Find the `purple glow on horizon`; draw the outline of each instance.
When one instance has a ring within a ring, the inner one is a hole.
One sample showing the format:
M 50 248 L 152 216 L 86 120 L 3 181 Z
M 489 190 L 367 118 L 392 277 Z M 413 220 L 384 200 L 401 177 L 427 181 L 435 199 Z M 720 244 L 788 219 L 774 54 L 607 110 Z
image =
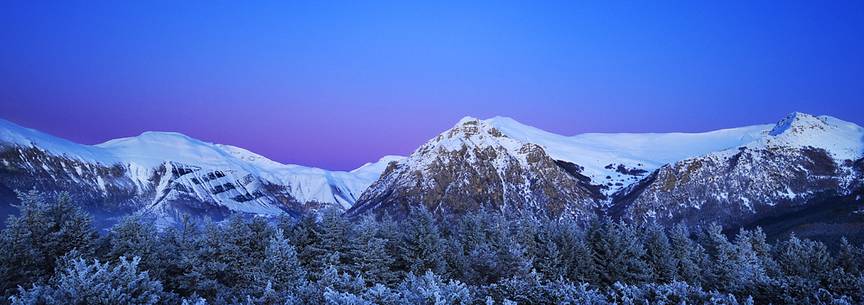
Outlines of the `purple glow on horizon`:
M 0 4 L 0 118 L 82 143 L 93 144 L 150 130 L 179 132 L 207 141 L 239 146 L 281 162 L 348 170 L 388 154 L 407 154 L 466 115 L 483 118 L 500 115 L 556 133 L 701 131 L 773 122 L 793 111 L 830 115 L 860 124 L 864 123 L 864 17 L 864 2 L 831 3 L 701 4 L 601 4 L 459 3 L 378 5 L 342 3 L 241 7 L 226 3 L 104 4 L 42 4 L 24 2 Z

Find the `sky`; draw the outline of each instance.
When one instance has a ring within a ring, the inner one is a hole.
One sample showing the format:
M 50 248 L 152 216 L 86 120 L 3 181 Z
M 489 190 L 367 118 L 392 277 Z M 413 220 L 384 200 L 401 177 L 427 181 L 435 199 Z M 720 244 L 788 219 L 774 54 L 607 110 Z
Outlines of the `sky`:
M 588 132 L 694 132 L 774 122 L 793 111 L 831 115 L 864 126 L 864 1 L 431 1 L 427 3 L 416 1 L 22 1 L 0 1 L 0 118 L 85 144 L 94 144 L 151 130 L 180 132 L 205 141 L 241 146 L 280 162 L 347 170 L 389 154 L 406 155 L 465 116 L 481 117 L 506 116 L 539 128 L 566 135 Z

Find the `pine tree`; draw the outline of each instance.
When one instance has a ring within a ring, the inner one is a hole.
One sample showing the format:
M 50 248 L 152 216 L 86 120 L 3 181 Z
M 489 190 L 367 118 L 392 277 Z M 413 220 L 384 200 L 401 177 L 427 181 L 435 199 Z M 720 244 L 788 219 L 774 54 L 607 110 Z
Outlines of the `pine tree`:
M 820 242 L 808 240 L 802 240 L 793 234 L 787 240 L 782 242 L 778 248 L 777 260 L 782 271 L 789 276 L 795 276 L 810 279 L 820 279 L 827 274 L 833 268 L 833 261 L 825 245 Z
M 437 273 L 443 273 L 445 266 L 444 262 L 442 258 L 444 253 L 444 242 L 441 237 L 439 230 L 431 213 L 423 207 L 413 209 L 402 224 L 403 230 L 398 244 L 400 256 L 397 259 L 397 264 L 404 270 L 408 272 L 422 272 L 431 271 Z
M 527 274 L 512 277 L 498 282 L 488 286 L 485 290 L 486 295 L 491 297 L 499 303 L 504 303 L 507 301 L 511 301 L 517 304 L 551 304 L 555 301 L 552 299 L 553 295 L 547 288 L 542 281 L 539 275 L 535 271 Z
M 662 227 L 656 223 L 652 223 L 647 226 L 644 231 L 645 239 L 646 260 L 651 268 L 654 283 L 668 283 L 677 279 L 676 268 L 677 262 L 672 254 L 671 245 Z
M 337 268 L 340 272 L 344 272 L 348 271 L 348 254 L 350 251 L 349 239 L 350 229 L 350 225 L 346 219 L 341 216 L 341 212 L 334 208 L 324 211 L 320 223 L 312 227 L 315 233 L 309 232 L 305 234 L 311 234 L 312 243 L 305 247 L 302 253 L 303 259 L 308 259 L 310 271 L 318 275 L 325 268 L 331 266 Z
M 568 273 L 567 266 L 567 262 L 564 261 L 563 256 L 558 246 L 555 242 L 552 235 L 547 232 L 548 228 L 538 232 L 535 250 L 534 269 L 538 271 L 545 279 L 552 280 L 567 278 Z
M 765 272 L 766 276 L 778 276 L 780 273 L 779 267 L 772 256 L 772 252 L 774 251 L 773 246 L 768 243 L 766 233 L 759 227 L 752 230 L 741 230 L 737 238 L 746 239 L 752 249 L 755 253 L 759 260 L 761 267 Z
M 768 278 L 762 259 L 754 248 L 751 239 L 752 234 L 748 230 L 741 229 L 735 238 L 736 258 L 737 269 L 736 273 L 738 289 L 736 292 L 740 295 L 753 295 L 760 292 L 760 288 L 764 288 L 764 284 L 767 282 Z
M 375 304 L 384 305 L 398 305 L 400 301 L 400 295 L 395 291 L 385 286 L 380 284 L 376 284 L 376 285 L 366 290 L 363 294 L 363 298 Z
M 517 242 L 517 237 L 511 233 L 515 230 L 510 226 L 510 222 L 499 214 L 494 214 L 482 210 L 478 212 L 463 216 L 458 220 L 459 225 L 451 235 L 455 237 L 456 241 L 448 244 L 452 246 L 458 246 L 454 254 L 461 258 L 461 266 L 455 266 L 461 270 L 459 279 L 471 284 L 487 284 L 495 282 L 503 278 L 507 278 L 517 275 L 524 275 L 530 272 L 532 265 L 531 260 L 527 257 L 525 247 Z
M 222 296 L 230 298 L 252 293 L 255 289 L 260 289 L 255 280 L 255 271 L 260 261 L 264 260 L 265 251 L 270 234 L 268 226 L 255 225 L 255 221 L 248 223 L 239 216 L 232 216 L 224 225 L 208 224 L 199 240 L 192 256 L 189 270 L 181 278 L 191 290 L 205 298 L 211 300 Z
M 113 261 L 123 257 L 140 257 L 140 268 L 149 271 L 151 276 L 160 278 L 163 272 L 161 267 L 162 257 L 164 253 L 160 253 L 158 230 L 152 220 L 146 220 L 140 216 L 134 215 L 125 218 L 119 223 L 112 228 L 108 236 L 110 248 L 108 250 L 107 258 Z
M 178 227 L 169 227 L 160 235 L 160 239 L 158 245 L 161 268 L 163 270 L 161 279 L 166 290 L 175 292 L 184 296 L 189 296 L 193 294 L 195 290 L 193 282 L 187 279 L 186 275 L 191 272 L 196 259 L 195 252 L 199 249 L 200 231 L 197 224 L 187 213 L 181 216 Z
M 714 222 L 705 228 L 701 238 L 701 243 L 705 248 L 711 263 L 711 267 L 706 273 L 706 282 L 709 287 L 725 292 L 736 292 L 743 288 L 740 276 L 742 271 L 741 266 L 739 266 L 738 253 L 737 249 L 727 238 L 722 232 L 722 227 Z
M 633 283 L 641 283 L 650 279 L 650 269 L 643 259 L 645 251 L 637 236 L 633 227 L 624 223 L 615 223 L 608 219 L 594 224 L 588 233 L 588 239 L 592 252 L 592 259 L 598 271 L 600 283 L 604 285 L 610 285 L 616 282 Z
M 575 284 L 568 281 L 563 281 L 559 280 L 546 284 L 546 290 L 551 300 L 550 304 L 582 305 L 604 305 L 608 304 L 606 297 L 602 292 L 595 288 L 590 288 L 588 283 Z
M 318 225 L 314 215 L 306 215 L 301 218 L 298 223 L 291 227 L 291 231 L 286 231 L 288 238 L 294 245 L 297 251 L 299 260 L 301 264 L 306 270 L 311 279 L 315 279 L 315 276 L 321 273 L 326 265 L 326 262 L 322 261 L 322 257 L 327 254 L 315 245 L 320 243 L 320 239 Z
M 411 272 L 397 289 L 401 297 L 400 304 L 418 304 L 441 305 L 459 305 L 470 304 L 472 299 L 471 292 L 465 284 L 454 280 L 446 281 L 439 276 L 428 270 L 423 276 L 416 276 Z
M 373 305 L 374 303 L 364 299 L 360 296 L 355 295 L 350 293 L 342 292 L 335 291 L 331 289 L 326 289 L 324 293 L 324 298 L 327 305 Z
M 71 264 L 64 269 L 58 276 L 55 283 L 45 287 L 35 286 L 29 290 L 20 289 L 19 294 L 11 298 L 12 304 L 103 304 L 107 305 L 122 304 L 157 304 L 164 297 L 161 283 L 150 278 L 146 271 L 142 272 L 138 270 L 139 259 L 135 258 L 131 260 L 121 257 L 117 265 L 112 268 L 108 263 L 101 263 L 97 261 L 88 265 L 85 260 L 80 258 L 71 260 Z
M 387 245 L 388 241 L 380 237 L 377 223 L 372 217 L 365 217 L 356 226 L 356 234 L 353 241 L 353 246 L 350 251 L 349 256 L 350 265 L 349 268 L 353 274 L 361 276 L 367 281 L 367 285 L 371 286 L 375 284 L 394 285 L 398 280 L 398 275 L 391 270 L 395 259 L 387 250 Z
M 701 285 L 703 282 L 703 270 L 700 266 L 704 265 L 705 255 L 704 249 L 690 238 L 690 233 L 688 228 L 683 224 L 676 224 L 671 230 L 669 235 L 671 250 L 671 255 L 674 259 L 676 263 L 676 278 L 692 285 Z
M 847 274 L 854 275 L 860 275 L 862 271 L 861 267 L 864 262 L 864 250 L 855 246 L 844 237 L 841 240 L 841 241 L 837 255 L 837 263 Z
M 73 250 L 86 257 L 92 257 L 97 234 L 92 227 L 92 218 L 72 203 L 68 194 L 61 194 L 54 199 L 35 191 L 18 194 L 21 203 L 16 206 L 19 210 L 19 216 L 10 215 L 6 222 L 6 227 L 0 234 L 0 281 L 0 291 L 5 295 L 11 294 L 18 286 L 47 280 L 55 270 L 55 260 Z
M 565 219 L 550 225 L 550 231 L 555 242 L 561 254 L 561 260 L 564 264 L 565 277 L 571 281 L 595 284 L 599 284 L 599 278 L 598 267 L 594 263 L 593 252 L 587 240 L 586 234 L 575 221 Z
M 256 281 L 260 284 L 265 283 L 277 291 L 294 291 L 306 278 L 305 271 L 299 262 L 294 246 L 289 243 L 284 237 L 283 231 L 277 231 L 270 240 L 265 252 L 264 260 L 261 263 L 260 272 L 257 276 Z
M 358 295 L 362 293 L 365 290 L 366 286 L 365 282 L 362 277 L 354 276 L 346 272 L 341 272 L 334 266 L 327 266 L 325 269 L 317 283 L 319 287 L 326 290 L 327 289 L 339 292 L 343 292 Z

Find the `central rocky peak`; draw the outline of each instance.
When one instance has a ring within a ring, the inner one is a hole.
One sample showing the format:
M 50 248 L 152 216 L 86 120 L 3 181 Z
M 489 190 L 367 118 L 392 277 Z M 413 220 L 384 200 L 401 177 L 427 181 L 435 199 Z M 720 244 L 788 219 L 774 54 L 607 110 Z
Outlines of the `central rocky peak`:
M 423 145 L 405 160 L 391 164 L 378 181 L 371 186 L 360 198 L 348 214 L 358 214 L 369 210 L 399 214 L 407 212 L 414 205 L 422 205 L 430 210 L 441 213 L 459 213 L 482 208 L 511 212 L 529 211 L 557 216 L 587 217 L 595 205 L 603 196 L 598 187 L 592 186 L 588 178 L 580 174 L 581 167 L 576 164 L 553 160 L 540 145 L 520 141 L 507 136 L 492 124 L 492 120 L 480 120 L 468 117 L 461 120 L 452 128 L 440 134 Z
M 417 149 L 416 154 L 424 155 L 436 150 L 443 152 L 458 151 L 468 147 L 498 147 L 513 152 L 517 152 L 526 146 L 532 144 L 522 142 L 509 138 L 496 128 L 488 121 L 480 120 L 475 118 L 467 117 L 461 120 L 452 128 L 440 134 Z

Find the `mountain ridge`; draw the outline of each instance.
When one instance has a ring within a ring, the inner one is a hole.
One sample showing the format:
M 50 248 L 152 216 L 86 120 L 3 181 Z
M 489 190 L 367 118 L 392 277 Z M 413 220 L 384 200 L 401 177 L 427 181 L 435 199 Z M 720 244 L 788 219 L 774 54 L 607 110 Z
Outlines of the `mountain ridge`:
M 485 120 L 465 116 L 449 129 L 426 142 L 407 157 L 386 156 L 350 171 L 334 171 L 277 162 L 237 146 L 204 142 L 176 132 L 147 132 L 94 145 L 78 144 L 0 119 L 0 192 L 32 188 L 81 192 L 86 200 L 153 213 L 170 220 L 185 212 L 219 218 L 234 212 L 267 216 L 285 213 L 298 216 L 332 207 L 357 215 L 391 205 L 403 213 L 413 204 L 424 204 L 431 210 L 464 211 L 482 207 L 505 211 L 529 210 L 584 219 L 604 214 L 635 220 L 660 218 L 680 221 L 707 204 L 739 212 L 721 213 L 725 218 L 745 217 L 776 205 L 795 208 L 817 198 L 807 192 L 837 191 L 838 196 L 852 191 L 862 183 L 860 164 L 864 164 L 864 127 L 832 117 L 793 112 L 773 124 L 763 124 L 695 133 L 586 133 L 570 136 L 558 135 L 499 115 Z M 759 185 L 764 196 L 748 193 L 746 187 Z M 718 196 L 748 198 L 731 200 L 711 198 L 707 193 Z M 784 198 L 801 198 L 801 202 L 779 202 Z
M 862 171 L 853 165 L 864 163 L 864 129 L 855 124 L 831 117 L 793 112 L 774 124 L 756 125 L 699 133 L 633 134 L 584 134 L 573 136 L 562 136 L 525 125 L 505 116 L 482 120 L 467 116 L 452 128 L 431 139 L 404 160 L 384 172 L 379 180 L 363 193 L 355 206 L 348 210 L 348 215 L 358 215 L 372 211 L 402 214 L 412 205 L 424 205 L 432 211 L 444 210 L 453 211 L 476 209 L 509 210 L 513 205 L 534 210 L 555 211 L 549 216 L 585 218 L 595 211 L 634 221 L 694 222 L 715 221 L 733 225 L 805 206 L 810 202 L 834 196 L 845 196 L 861 188 Z M 552 160 L 541 166 L 526 162 L 529 150 L 534 160 Z M 550 205 L 550 199 L 561 201 Z
M 376 172 L 386 166 L 371 162 L 352 171 L 329 171 L 318 168 L 277 162 L 242 148 L 229 145 L 209 143 L 175 132 L 145 132 L 137 136 L 114 139 L 95 145 L 79 144 L 0 119 L 0 147 L 5 153 L 1 163 L 0 179 L 14 177 L 20 181 L 5 181 L 8 189 L 27 189 L 34 188 L 54 191 L 73 190 L 77 193 L 87 193 L 84 200 L 103 201 L 114 195 L 108 192 L 124 194 L 124 199 L 114 204 L 126 206 L 137 206 L 139 211 L 157 211 L 158 215 L 173 218 L 178 214 L 163 204 L 163 200 L 177 202 L 220 212 L 210 216 L 220 217 L 232 211 L 255 214 L 272 215 L 283 213 L 302 214 L 308 209 L 315 211 L 331 206 L 341 209 L 348 209 L 364 189 L 376 179 Z M 399 157 L 387 157 L 377 162 L 391 162 Z M 73 184 L 90 185 L 90 190 L 73 186 Z

